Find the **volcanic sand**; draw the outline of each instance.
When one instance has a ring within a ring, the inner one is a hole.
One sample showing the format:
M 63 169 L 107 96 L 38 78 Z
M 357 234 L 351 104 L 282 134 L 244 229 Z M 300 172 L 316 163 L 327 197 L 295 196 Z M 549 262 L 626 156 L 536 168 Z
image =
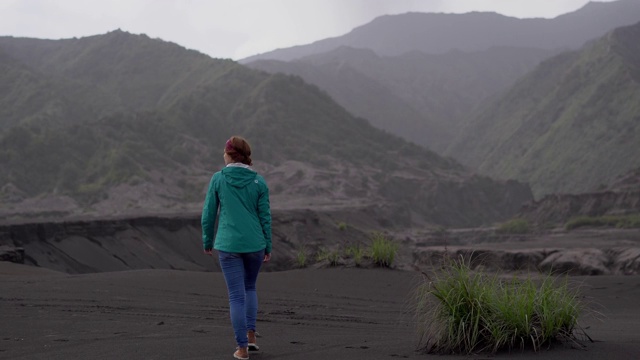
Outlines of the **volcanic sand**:
M 146 270 L 70 275 L 23 265 L 0 263 L 0 359 L 230 359 L 235 346 L 229 318 L 226 289 L 221 273 L 165 270 Z M 640 359 L 640 276 L 610 276 L 576 277 L 571 280 L 581 284 L 585 300 L 601 313 L 600 318 L 584 316 L 580 323 L 595 342 L 585 342 L 586 350 L 570 345 L 557 344 L 536 354 L 529 350 L 467 356 L 427 355 L 416 351 L 416 338 L 412 315 L 411 293 L 421 277 L 415 272 L 377 269 L 310 269 L 262 273 L 258 281 L 260 308 L 258 325 L 260 352 L 250 354 L 252 359 L 333 359 L 490 359 Z

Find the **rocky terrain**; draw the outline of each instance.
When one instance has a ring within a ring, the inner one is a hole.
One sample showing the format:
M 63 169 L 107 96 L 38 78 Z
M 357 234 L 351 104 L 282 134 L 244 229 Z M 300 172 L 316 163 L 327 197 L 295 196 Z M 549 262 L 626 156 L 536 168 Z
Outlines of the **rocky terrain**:
M 22 223 L 6 223 L 0 226 L 0 244 L 5 259 L 69 273 L 84 273 L 140 269 L 169 269 L 207 271 L 218 270 L 218 263 L 203 254 L 199 213 L 175 216 L 154 216 L 131 218 L 91 219 Z M 273 239 L 275 256 L 268 270 L 282 270 L 296 267 L 294 254 L 303 249 L 311 256 L 321 248 L 331 248 L 348 243 L 366 243 L 370 235 L 353 225 L 340 225 L 337 219 L 339 215 L 301 210 L 273 211 Z M 21 260 L 12 255 L 17 249 L 25 253 Z M 340 222 L 346 218 L 339 216 Z
M 436 236 L 427 236 L 417 241 L 412 241 L 414 245 L 411 251 L 411 265 L 421 268 L 439 267 L 449 259 L 466 259 L 474 269 L 503 273 L 532 273 L 583 275 L 635 275 L 640 273 L 640 229 L 586 229 L 569 231 L 558 230 L 526 235 L 501 235 L 486 229 L 476 229 L 450 232 Z
M 355 211 L 345 209 L 341 211 L 277 210 L 273 212 L 273 236 L 274 256 L 266 271 L 288 270 L 301 267 L 299 256 L 303 253 L 307 260 L 304 266 L 319 267 L 371 267 L 371 261 L 366 258 L 358 265 L 347 253 L 348 248 L 357 246 L 365 251 L 370 246 L 374 230 L 400 245 L 398 255 L 393 265 L 397 269 L 422 270 L 440 266 L 445 259 L 463 257 L 471 262 L 473 268 L 509 272 L 539 271 L 545 273 L 559 272 L 573 275 L 640 274 L 640 229 L 584 229 L 569 231 L 559 229 L 523 235 L 499 234 L 493 228 L 419 231 L 403 231 L 386 228 L 365 210 Z M 199 213 L 176 216 L 154 216 L 131 218 L 93 219 L 22 223 L 5 223 L 0 226 L 0 258 L 69 273 L 87 273 L 142 269 L 163 269 L 209 271 L 219 271 L 217 262 L 202 253 L 200 222 Z M 334 263 L 318 258 L 321 253 L 337 255 Z
M 612 215 L 635 214 L 640 213 L 640 191 L 619 192 L 615 191 L 598 192 L 578 194 L 558 194 L 548 195 L 538 201 L 532 202 L 524 206 L 519 215 L 529 220 L 533 223 L 545 226 L 562 224 L 573 217 L 580 216 L 595 216 Z

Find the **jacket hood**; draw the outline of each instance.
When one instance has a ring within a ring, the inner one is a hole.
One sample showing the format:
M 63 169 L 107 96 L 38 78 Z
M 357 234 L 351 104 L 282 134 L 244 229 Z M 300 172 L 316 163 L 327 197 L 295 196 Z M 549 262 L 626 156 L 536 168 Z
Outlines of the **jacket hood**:
M 233 186 L 238 188 L 242 188 L 256 181 L 257 173 L 249 168 L 239 167 L 225 167 L 221 172 L 225 181 L 229 184 Z

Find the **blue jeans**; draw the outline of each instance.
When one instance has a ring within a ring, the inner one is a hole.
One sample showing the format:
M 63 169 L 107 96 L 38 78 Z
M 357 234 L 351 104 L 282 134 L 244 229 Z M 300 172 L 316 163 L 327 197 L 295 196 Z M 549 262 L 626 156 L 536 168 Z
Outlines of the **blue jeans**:
M 261 251 L 249 253 L 232 253 L 219 251 L 219 259 L 221 268 L 227 285 L 229 297 L 231 322 L 235 333 L 236 344 L 240 347 L 248 347 L 247 331 L 251 330 L 255 331 L 258 306 L 258 302 L 256 288 L 256 282 L 260 268 L 263 262 L 265 251 Z

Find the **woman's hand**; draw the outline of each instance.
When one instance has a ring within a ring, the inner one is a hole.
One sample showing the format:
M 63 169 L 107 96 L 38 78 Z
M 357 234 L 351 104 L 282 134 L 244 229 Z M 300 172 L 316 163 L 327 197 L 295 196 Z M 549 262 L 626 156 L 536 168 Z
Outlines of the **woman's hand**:
M 213 252 L 212 249 L 205 249 L 204 252 L 204 254 L 211 256 L 213 256 Z
M 267 263 L 268 262 L 270 261 L 271 257 L 271 253 L 267 253 L 269 254 L 265 254 L 264 257 L 263 262 Z

